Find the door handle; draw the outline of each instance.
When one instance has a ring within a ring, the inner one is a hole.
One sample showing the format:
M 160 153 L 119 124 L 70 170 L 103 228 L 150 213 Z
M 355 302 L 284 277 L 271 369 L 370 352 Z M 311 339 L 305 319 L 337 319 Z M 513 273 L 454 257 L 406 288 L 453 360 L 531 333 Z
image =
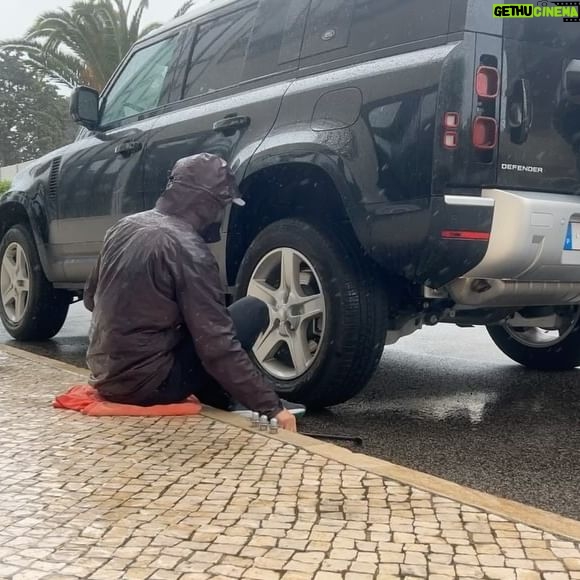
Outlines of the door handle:
M 525 79 L 519 79 L 516 83 L 508 99 L 508 123 L 512 142 L 520 145 L 526 142 L 528 138 L 532 120 L 532 115 L 529 86 Z
M 576 59 L 570 62 L 565 71 L 565 83 L 564 81 L 567 99 L 576 104 L 580 104 L 580 60 Z
M 120 156 L 127 157 L 131 155 L 140 151 L 143 147 L 142 143 L 135 141 L 128 141 L 130 142 L 125 142 L 118 145 L 115 149 L 115 154 Z
M 213 128 L 214 131 L 227 134 L 228 133 L 234 134 L 238 130 L 243 129 L 249 126 L 251 121 L 250 117 L 244 116 L 239 116 L 235 116 L 227 117 L 214 123 Z

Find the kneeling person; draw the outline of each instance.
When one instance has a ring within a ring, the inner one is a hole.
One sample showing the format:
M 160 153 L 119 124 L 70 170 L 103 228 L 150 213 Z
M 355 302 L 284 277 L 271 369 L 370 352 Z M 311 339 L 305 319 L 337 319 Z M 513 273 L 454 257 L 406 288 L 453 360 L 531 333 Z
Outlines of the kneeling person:
M 254 366 L 247 352 L 269 323 L 268 308 L 259 299 L 245 298 L 227 309 L 217 263 L 206 243 L 219 240 L 219 228 L 229 204 L 243 205 L 234 177 L 224 160 L 207 153 L 178 160 L 172 171 L 167 188 L 158 200 L 155 209 L 124 218 L 108 231 L 96 266 L 87 283 L 84 295 L 85 306 L 93 313 L 87 359 L 92 383 L 106 400 L 146 406 L 179 402 L 193 394 L 203 403 L 231 411 L 237 403 L 277 420 L 281 428 L 296 431 L 295 414 L 301 414 L 305 408 L 281 402 L 272 387 Z

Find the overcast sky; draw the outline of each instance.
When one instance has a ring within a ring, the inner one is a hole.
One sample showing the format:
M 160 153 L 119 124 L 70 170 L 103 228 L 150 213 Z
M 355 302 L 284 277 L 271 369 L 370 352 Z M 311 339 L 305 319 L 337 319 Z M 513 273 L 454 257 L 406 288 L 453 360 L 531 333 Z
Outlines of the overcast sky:
M 71 6 L 72 0 L 22 0 L 18 1 L 8 1 L 6 6 L 3 7 L 3 15 L 0 19 L 0 39 L 5 39 L 19 37 L 24 33 L 38 15 L 45 11 Z M 185 0 L 150 0 L 150 6 L 144 17 L 144 23 L 159 22 L 169 21 Z

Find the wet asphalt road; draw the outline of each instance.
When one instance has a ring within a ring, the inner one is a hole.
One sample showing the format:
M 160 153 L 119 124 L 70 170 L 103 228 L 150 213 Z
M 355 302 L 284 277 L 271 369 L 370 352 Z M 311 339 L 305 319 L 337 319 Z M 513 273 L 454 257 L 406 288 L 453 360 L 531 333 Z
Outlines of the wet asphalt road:
M 538 373 L 525 370 L 511 362 L 495 347 L 483 329 L 460 329 L 444 325 L 434 328 L 428 328 L 386 349 L 379 370 L 366 390 L 352 402 L 322 413 L 308 416 L 301 422 L 301 430 L 363 436 L 365 453 L 441 477 L 470 487 L 552 511 L 580 520 L 580 370 L 567 373 Z M 62 332 L 54 341 L 36 345 L 20 345 L 9 340 L 4 331 L 0 332 L 0 341 L 79 366 L 84 366 L 89 318 L 81 305 L 75 305 Z

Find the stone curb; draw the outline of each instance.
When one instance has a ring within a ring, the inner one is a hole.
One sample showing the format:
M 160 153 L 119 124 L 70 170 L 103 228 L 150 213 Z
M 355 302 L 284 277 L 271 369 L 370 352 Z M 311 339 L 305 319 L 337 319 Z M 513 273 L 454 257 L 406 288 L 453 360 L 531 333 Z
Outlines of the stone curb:
M 456 501 L 525 525 L 576 541 L 580 541 L 580 522 L 553 513 L 471 489 L 430 475 L 346 449 L 332 444 L 326 443 L 298 434 L 281 431 L 276 435 L 258 432 L 255 433 L 305 450 L 313 454 L 392 480 Z M 19 358 L 67 372 L 74 376 L 86 378 L 89 372 L 78 367 L 5 345 L 0 345 L 0 350 Z M 223 411 L 205 408 L 202 414 L 207 417 L 248 431 L 252 431 L 247 420 Z

